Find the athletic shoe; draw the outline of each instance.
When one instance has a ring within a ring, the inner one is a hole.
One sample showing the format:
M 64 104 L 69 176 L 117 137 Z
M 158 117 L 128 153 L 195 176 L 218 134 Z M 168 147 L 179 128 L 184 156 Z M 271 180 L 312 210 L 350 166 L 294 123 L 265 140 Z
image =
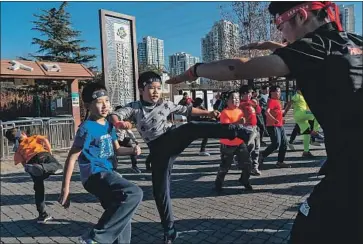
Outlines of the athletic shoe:
M 324 141 L 324 139 L 325 139 L 323 135 L 319 133 L 316 134 L 311 135 L 311 137 L 312 137 L 319 140 Z
M 245 191 L 253 191 L 253 188 L 251 184 L 249 183 L 243 184 L 244 188 L 245 186 Z
M 178 237 L 178 233 L 175 229 L 175 228 L 172 229 L 166 232 L 164 232 L 164 244 L 172 244 Z
M 38 176 L 42 176 L 44 174 L 44 170 L 42 166 L 39 164 L 33 163 L 35 164 L 25 164 L 24 166 L 25 172 L 26 172 L 32 175 L 37 177 Z
M 48 221 L 54 218 L 45 212 L 42 214 L 41 213 L 37 219 L 37 223 L 42 224 L 44 224 Z
M 277 162 L 276 165 L 277 168 L 291 168 L 291 165 L 287 164 L 283 162 Z
M 85 238 L 81 236 L 81 237 L 78 238 L 79 243 L 82 244 L 97 244 L 97 242 L 91 239 L 87 238 Z
M 57 175 L 64 173 L 63 172 L 63 168 L 59 169 L 58 169 L 52 174 Z
M 244 182 L 243 178 L 241 176 L 238 181 L 243 185 L 246 191 L 252 191 L 253 189 L 252 184 L 251 186 L 250 182 Z
M 131 167 L 132 171 L 138 174 L 142 173 L 141 172 L 141 170 L 135 165 Z
M 321 146 L 321 143 L 320 143 L 316 141 L 312 141 L 311 140 L 310 145 L 317 146 Z
M 201 152 L 200 151 L 199 156 L 210 156 L 210 153 L 206 152 Z
M 315 156 L 310 152 L 311 151 L 306 152 L 305 151 L 302 153 L 302 157 L 305 157 L 310 158 Z
M 254 168 L 252 169 L 250 174 L 254 176 L 260 176 L 261 174 L 260 170 L 258 168 Z
M 295 151 L 295 148 L 293 144 L 288 143 L 288 147 L 289 147 L 291 151 Z

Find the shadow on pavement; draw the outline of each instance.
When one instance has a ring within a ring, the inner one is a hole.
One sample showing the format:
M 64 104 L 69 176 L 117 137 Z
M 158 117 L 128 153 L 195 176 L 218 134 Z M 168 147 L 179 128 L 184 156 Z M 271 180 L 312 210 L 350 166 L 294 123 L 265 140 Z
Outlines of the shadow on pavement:
M 228 174 L 225 181 L 223 193 L 217 193 L 214 189 L 214 181 L 197 181 L 206 174 L 201 173 L 199 174 L 173 175 L 171 179 L 171 195 L 172 199 L 203 197 L 210 197 L 222 195 L 248 194 L 252 194 L 260 192 L 269 192 L 273 194 L 279 194 L 296 196 L 300 195 L 302 196 L 310 192 L 312 187 L 311 185 L 301 186 L 302 185 L 293 186 L 287 189 L 280 189 L 276 188 L 270 189 L 262 189 L 258 190 L 259 185 L 279 184 L 290 183 L 300 183 L 318 180 L 314 177 L 314 173 L 297 174 L 280 176 L 275 176 L 255 178 L 251 178 L 251 183 L 255 188 L 256 190 L 252 192 L 245 192 L 238 180 L 229 180 Z M 29 204 L 33 204 L 34 200 L 34 194 L 24 194 L 22 195 L 1 195 L 1 206 Z M 71 201 L 78 203 L 93 203 L 97 201 L 90 193 L 72 193 L 72 187 L 71 190 Z M 151 182 L 149 186 L 141 185 L 140 186 L 144 193 L 143 201 L 153 200 L 152 189 Z M 58 194 L 46 194 L 46 200 L 53 202 L 57 201 L 59 195 Z M 138 175 L 134 175 L 132 176 L 124 176 L 129 180 L 133 180 L 133 177 L 141 177 Z M 152 180 L 150 175 L 148 179 Z M 61 177 L 57 180 L 61 181 Z M 45 183 L 45 187 L 47 190 L 47 186 Z
M 232 219 L 185 219 L 175 221 L 175 226 L 179 233 L 179 237 L 175 243 L 199 243 L 203 241 L 210 243 L 249 243 L 250 240 L 256 241 L 256 237 L 261 237 L 261 241 L 268 241 L 260 243 L 286 243 L 292 226 L 293 220 L 289 219 L 246 219 L 242 220 Z M 2 237 L 32 237 L 35 239 L 38 237 L 77 237 L 82 235 L 92 227 L 93 223 L 63 219 L 55 219 L 44 225 L 34 224 L 36 220 L 5 221 L 1 223 L 2 230 Z M 162 231 L 161 224 L 156 222 L 134 222 L 132 225 L 132 243 L 162 243 Z M 24 229 L 18 226 L 26 226 Z

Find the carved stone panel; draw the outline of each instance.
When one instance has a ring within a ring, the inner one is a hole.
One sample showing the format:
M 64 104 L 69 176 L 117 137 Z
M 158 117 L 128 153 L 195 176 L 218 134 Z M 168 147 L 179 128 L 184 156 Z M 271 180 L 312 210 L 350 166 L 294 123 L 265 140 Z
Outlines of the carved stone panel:
M 134 17 L 108 11 L 100 10 L 101 30 L 102 48 L 103 70 L 105 85 L 108 90 L 112 106 L 123 105 L 138 99 L 138 92 L 136 83 L 137 79 L 137 62 L 136 47 L 135 24 L 135 19 Z

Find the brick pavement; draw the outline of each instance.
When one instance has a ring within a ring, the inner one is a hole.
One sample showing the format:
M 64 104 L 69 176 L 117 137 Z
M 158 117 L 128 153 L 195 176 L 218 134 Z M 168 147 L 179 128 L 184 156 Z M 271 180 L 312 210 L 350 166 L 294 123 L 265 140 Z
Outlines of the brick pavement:
M 234 168 L 227 174 L 224 193 L 218 195 L 213 190 L 215 177 L 219 162 L 219 146 L 217 140 L 210 140 L 206 149 L 212 154 L 209 158 L 198 156 L 200 141 L 194 142 L 177 160 L 174 167 L 171 186 L 176 225 L 181 234 L 176 243 L 286 243 L 293 220 L 297 212 L 297 207 L 305 198 L 319 180 L 316 176 L 321 159 L 326 155 L 322 147 L 312 147 L 312 153 L 318 155 L 314 160 L 301 158 L 302 148 L 301 137 L 297 137 L 299 144 L 295 146 L 297 151 L 287 153 L 286 162 L 293 164 L 291 169 L 277 169 L 273 166 L 277 158 L 276 152 L 266 160 L 266 167 L 261 177 L 252 177 L 251 182 L 255 189 L 253 193 L 245 193 L 238 184 L 239 172 Z M 56 202 L 61 186 L 61 176 L 54 176 L 47 180 L 46 185 L 47 202 L 48 212 L 54 216 L 55 220 L 44 225 L 35 224 L 36 212 L 31 178 L 24 172 L 22 168 L 13 166 L 11 162 L 2 161 L 1 166 L 1 243 L 77 243 L 77 237 L 81 235 L 97 221 L 103 210 L 95 198 L 84 190 L 79 180 L 78 172 L 75 172 L 71 186 L 71 209 L 65 210 Z M 162 237 L 162 230 L 152 194 L 151 181 L 151 176 L 148 172 L 138 175 L 131 173 L 128 157 L 122 157 L 119 171 L 127 178 L 138 185 L 144 190 L 144 199 L 133 219 L 132 232 L 132 243 L 161 243 Z M 144 161 L 148 151 L 144 148 L 144 154 L 140 158 L 140 168 L 144 169 Z M 56 153 L 60 161 L 64 163 L 66 152 Z M 287 124 L 287 132 L 291 131 L 293 125 Z

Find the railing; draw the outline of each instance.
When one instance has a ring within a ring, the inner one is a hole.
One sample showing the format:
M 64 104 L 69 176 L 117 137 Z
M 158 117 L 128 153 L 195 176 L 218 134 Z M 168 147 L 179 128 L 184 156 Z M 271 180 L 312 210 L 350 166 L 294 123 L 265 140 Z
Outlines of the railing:
M 32 118 L 21 120 L 10 121 L 4 122 L 0 122 L 0 158 L 3 159 L 8 158 L 12 153 L 13 144 L 9 142 L 5 136 L 6 131 L 15 128 L 24 131 L 29 135 L 42 135 L 47 136 L 51 145 L 53 149 L 67 149 L 71 147 L 71 141 L 74 137 L 74 119 L 71 117 L 63 117 L 61 118 L 52 118 L 36 119 Z
M 74 138 L 74 119 L 72 118 L 53 118 L 49 120 L 48 120 L 46 124 L 46 136 L 47 134 L 49 140 L 52 147 L 52 148 L 61 150 L 62 149 L 69 149 L 71 146 L 71 142 Z

